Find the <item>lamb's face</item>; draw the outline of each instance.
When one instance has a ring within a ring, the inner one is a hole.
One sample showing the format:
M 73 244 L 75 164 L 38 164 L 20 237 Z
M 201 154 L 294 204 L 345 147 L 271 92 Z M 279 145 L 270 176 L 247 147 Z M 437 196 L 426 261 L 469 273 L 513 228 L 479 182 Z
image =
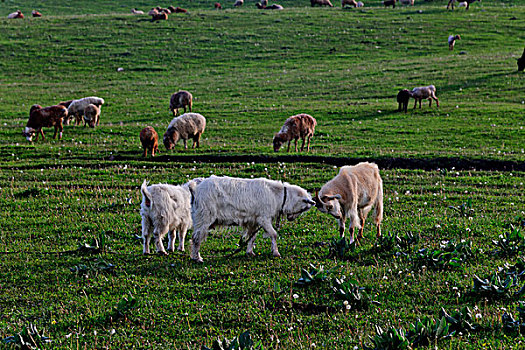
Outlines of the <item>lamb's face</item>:
M 273 141 L 273 146 L 274 152 L 278 152 L 280 148 L 284 142 L 278 135 L 275 135 Z
M 320 199 L 317 195 L 314 199 L 316 204 L 315 204 L 317 208 L 320 212 L 325 213 L 331 215 L 337 219 L 342 219 L 342 211 L 340 201 L 341 195 L 337 194 L 332 196 L 322 196 Z
M 173 149 L 177 142 L 179 138 L 179 133 L 176 131 L 171 132 L 169 129 L 164 135 L 163 140 L 163 142 L 167 150 L 169 150 Z
M 32 138 L 34 135 L 36 131 L 35 129 L 28 127 L 27 127 L 23 130 L 22 135 L 30 142 L 32 142 Z
M 295 219 L 305 212 L 312 208 L 315 204 L 311 197 L 304 189 L 300 188 L 287 187 L 290 197 L 287 201 L 289 205 L 285 205 L 287 220 L 291 221 Z

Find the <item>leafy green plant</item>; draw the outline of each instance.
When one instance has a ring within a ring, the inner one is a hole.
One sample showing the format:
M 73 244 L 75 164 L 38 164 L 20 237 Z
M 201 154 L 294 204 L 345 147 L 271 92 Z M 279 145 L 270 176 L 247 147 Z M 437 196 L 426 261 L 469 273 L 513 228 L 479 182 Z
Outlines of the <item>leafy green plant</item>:
M 333 283 L 333 289 L 336 298 L 344 301 L 344 305 L 349 309 L 359 310 L 368 309 L 371 302 L 370 297 L 366 292 L 365 288 L 357 285 L 356 281 L 352 280 L 346 280 L 345 275 L 340 278 L 336 278 Z M 379 303 L 374 301 L 373 303 Z
M 86 243 L 81 244 L 79 247 L 76 251 L 78 254 L 85 255 L 97 254 L 105 252 L 107 248 L 106 245 L 106 233 L 102 232 L 96 237 L 92 238 L 91 242 L 90 244 Z
M 328 278 L 327 274 L 324 270 L 323 265 L 318 268 L 311 264 L 309 264 L 311 270 L 309 271 L 303 268 L 301 270 L 301 276 L 295 284 L 297 286 L 303 287 L 308 286 L 314 285 L 324 281 Z
M 382 330 L 382 328 L 376 325 L 376 333 L 377 333 L 374 337 L 370 337 L 373 347 L 365 347 L 365 349 L 370 350 L 402 350 L 410 348 L 410 342 L 406 336 L 406 332 L 402 329 L 397 329 L 392 327 L 385 331 Z
M 230 340 L 226 338 L 221 340 L 220 338 L 215 340 L 210 348 L 205 346 L 202 346 L 201 350 L 260 350 L 264 349 L 260 341 L 254 342 L 251 337 L 249 331 L 247 331 Z
M 515 227 L 511 224 L 511 230 L 504 235 L 500 235 L 498 240 L 491 240 L 494 244 L 499 249 L 495 251 L 495 254 L 501 257 L 508 257 L 515 256 L 525 251 L 525 237 L 522 232 L 520 227 Z
M 459 310 L 455 310 L 451 315 L 447 313 L 443 307 L 441 310 L 441 316 L 445 318 L 449 326 L 449 330 L 451 334 L 464 333 L 469 333 L 475 331 L 478 327 L 478 325 L 474 323 L 474 319 L 472 311 L 466 306 Z
M 517 310 L 519 314 L 518 320 L 515 320 L 512 314 L 506 312 L 502 315 L 502 319 L 503 329 L 507 332 L 515 333 L 517 332 L 523 334 L 525 331 L 525 302 L 519 300 L 519 306 L 517 306 Z
M 8 347 L 29 350 L 34 349 L 38 349 L 43 348 L 45 344 L 51 343 L 50 338 L 43 336 L 33 324 L 31 324 L 27 327 L 23 327 L 22 331 L 12 336 L 2 339 L 2 343 L 7 344 Z
M 114 265 L 103 260 L 100 260 L 96 262 L 96 263 L 88 265 L 82 264 L 77 265 L 70 268 L 70 271 L 77 274 L 87 275 L 91 272 L 97 273 L 100 272 L 108 272 L 112 273 L 115 269 L 115 265 Z
M 329 252 L 328 257 L 330 258 L 335 257 L 340 259 L 344 259 L 348 252 L 354 251 L 356 246 L 356 241 L 351 243 L 344 237 L 340 238 L 332 238 L 329 244 Z
M 123 296 L 116 306 L 113 309 L 113 316 L 115 316 L 111 318 L 118 319 L 122 319 L 120 318 L 127 319 L 128 317 L 130 312 L 138 306 L 138 303 L 136 299 L 130 293 L 129 296 Z
M 459 267 L 473 256 L 472 249 L 472 241 L 466 241 L 456 244 L 451 241 L 445 241 L 440 244 L 440 249 L 432 249 L 424 248 L 417 251 L 416 256 L 416 262 L 420 265 L 424 265 L 430 268 L 441 270 L 443 269 Z
M 452 209 L 457 212 L 460 216 L 465 217 L 472 217 L 474 214 L 474 210 L 472 207 L 472 200 L 473 199 L 469 198 L 466 203 L 462 203 L 461 205 L 457 206 L 449 206 L 450 209 Z
M 434 343 L 443 338 L 449 337 L 449 326 L 445 317 L 435 320 L 433 318 L 425 317 L 424 319 L 419 319 L 414 323 L 410 325 L 408 330 L 406 333 L 406 337 L 411 343 L 411 347 L 427 346 L 432 343 Z
M 517 280 L 511 276 L 507 275 L 504 279 L 498 274 L 493 274 L 490 278 L 482 279 L 475 275 L 474 274 L 473 283 L 472 294 L 487 297 L 493 299 L 501 298 L 505 297 L 518 296 L 523 295 L 524 291 L 523 288 L 516 292 L 512 293 L 518 285 Z

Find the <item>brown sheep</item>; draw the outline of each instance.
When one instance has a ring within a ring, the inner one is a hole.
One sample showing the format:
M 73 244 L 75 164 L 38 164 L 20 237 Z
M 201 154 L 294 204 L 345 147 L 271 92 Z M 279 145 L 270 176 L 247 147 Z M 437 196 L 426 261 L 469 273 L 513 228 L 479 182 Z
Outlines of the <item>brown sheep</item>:
M 330 0 L 311 0 L 311 7 L 314 7 L 316 5 L 322 6 L 326 6 L 333 7 L 332 2 L 331 4 Z
M 151 154 L 152 158 L 153 157 L 155 156 L 155 152 L 158 152 L 158 135 L 154 128 L 150 126 L 148 126 L 141 130 L 140 135 L 140 140 L 142 144 L 144 150 L 143 153 L 143 157 L 147 157 L 147 151 L 149 150 Z
M 301 152 L 304 148 L 306 139 L 308 140 L 307 147 L 307 153 L 310 149 L 310 140 L 315 131 L 315 127 L 317 124 L 316 119 L 307 114 L 300 114 L 288 118 L 279 132 L 273 137 L 273 147 L 275 152 L 278 152 L 282 144 L 288 141 L 288 146 L 287 151 L 290 152 L 290 145 L 292 138 L 295 142 L 295 152 L 297 152 L 297 142 L 300 137 L 302 140 Z
M 178 109 L 180 108 L 184 108 L 184 113 L 186 113 L 186 107 L 188 107 L 190 113 L 192 110 L 192 95 L 189 91 L 182 90 L 175 93 L 173 94 L 170 99 L 170 105 L 169 110 L 172 111 L 174 117 L 178 115 Z
M 398 107 L 398 111 L 404 110 L 406 114 L 407 111 L 409 100 L 412 95 L 412 92 L 406 89 L 404 89 L 399 91 L 397 97 Z
M 393 6 L 391 7 L 395 8 L 396 2 L 396 0 L 385 0 L 382 2 L 385 7 L 385 8 L 389 6 Z
M 168 20 L 168 14 L 164 12 L 156 14 L 154 14 L 152 16 L 152 22 L 155 21 L 164 20 Z
M 39 12 L 35 10 L 33 10 L 32 13 L 32 17 L 42 17 L 42 14 Z
M 84 122 L 84 126 L 88 125 L 92 128 L 99 125 L 100 115 L 100 108 L 93 104 L 89 104 L 84 110 L 84 117 L 83 115 Z
M 220 3 L 216 2 L 214 6 L 215 9 L 220 10 L 222 9 L 222 5 Z
M 9 14 L 7 18 L 10 19 L 23 19 L 24 17 L 23 13 L 19 10 L 15 11 L 17 12 L 11 13 Z
M 56 138 L 58 131 L 60 140 L 62 138 L 63 126 L 63 120 L 67 117 L 68 111 L 66 107 L 58 105 L 43 108 L 39 105 L 33 105 L 30 110 L 30 117 L 22 134 L 28 141 L 32 142 L 32 137 L 36 134 L 35 142 L 41 133 L 43 141 L 45 138 L 42 128 L 45 127 L 49 127 L 53 126 L 55 128 L 55 132 L 53 138 Z

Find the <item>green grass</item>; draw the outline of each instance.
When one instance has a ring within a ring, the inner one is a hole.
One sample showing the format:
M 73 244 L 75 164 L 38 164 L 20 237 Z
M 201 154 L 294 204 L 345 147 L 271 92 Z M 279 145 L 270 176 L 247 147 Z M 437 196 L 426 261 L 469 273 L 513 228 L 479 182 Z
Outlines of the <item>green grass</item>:
M 497 171 L 438 169 L 444 160 L 511 161 L 517 167 L 525 162 L 524 75 L 516 72 L 516 61 L 523 49 L 525 1 L 477 2 L 468 10 L 445 11 L 446 1 L 422 2 L 413 7 L 384 9 L 378 1 L 367 3 L 365 9 L 309 8 L 307 1 L 283 1 L 284 12 L 259 11 L 248 1 L 242 9 L 212 10 L 213 2 L 195 1 L 176 4 L 189 10 L 188 15 L 171 15 L 167 22 L 151 23 L 147 17 L 127 14 L 133 6 L 146 10 L 158 4 L 139 2 L 61 2 L 53 0 L 0 2 L 0 193 L 0 339 L 13 335 L 31 322 L 53 340 L 51 348 L 201 348 L 220 336 L 230 338 L 248 330 L 269 349 L 362 348 L 375 333 L 375 326 L 405 328 L 423 316 L 438 317 L 442 306 L 449 312 L 464 305 L 477 309 L 482 330 L 471 335 L 457 335 L 438 344 L 441 349 L 522 348 L 524 337 L 503 333 L 500 319 L 505 310 L 516 315 L 517 298 L 486 300 L 469 295 L 474 274 L 483 278 L 521 257 L 494 256 L 494 241 L 525 217 L 524 172 L 499 166 Z M 388 164 L 389 158 L 423 159 L 431 170 L 381 168 L 385 191 L 384 235 L 414 234 L 420 241 L 402 254 L 377 251 L 371 223 L 366 225 L 364 242 L 344 259 L 329 258 L 328 242 L 337 237 L 336 220 L 313 210 L 293 222 L 282 223 L 278 244 L 282 259 L 272 258 L 269 240 L 258 237 L 255 258 L 226 257 L 236 246 L 240 231 L 233 229 L 214 230 L 201 250 L 205 264 L 192 264 L 187 253 L 162 257 L 141 255 L 139 189 L 142 180 L 179 184 L 197 176 L 222 175 L 271 178 L 297 184 L 313 192 L 338 173 L 332 164 L 300 162 L 194 162 L 192 157 L 221 155 L 274 157 L 270 141 L 287 117 L 301 112 L 312 114 L 318 122 L 310 155 L 375 160 Z M 161 136 L 172 118 L 168 110 L 169 96 L 181 88 L 194 93 L 194 110 L 207 117 L 207 127 L 199 150 L 161 150 L 159 160 L 142 159 L 138 134 L 145 125 L 153 125 Z M 30 144 L 21 136 L 31 104 L 47 105 L 90 95 L 104 97 L 100 128 L 65 127 L 63 141 L 52 140 L 52 129 L 45 129 L 47 139 Z M 330 279 L 343 275 L 354 278 L 380 304 L 363 311 L 347 311 L 333 293 L 330 281 L 302 289 L 293 285 L 310 263 L 331 270 Z M 475 256 L 460 267 L 443 270 L 422 269 L 415 259 L 417 249 L 437 249 L 443 240 L 472 240 Z M 398 89 L 435 84 L 441 105 L 398 113 L 395 99 Z M 68 253 L 104 233 L 109 251 L 91 256 Z M 114 311 L 121 298 L 132 294 L 138 305 L 119 319 Z M 46 16 L 37 19 L 7 20 L 5 16 L 19 7 L 27 16 L 34 7 Z M 473 214 L 464 218 L 453 209 L 471 200 Z M 445 39 L 451 34 L 462 34 L 454 52 L 449 51 Z M 116 265 L 114 273 L 98 271 L 95 264 L 102 260 Z M 80 264 L 90 268 L 86 274 L 69 271 Z M 170 161 L 168 155 L 187 156 L 183 162 Z

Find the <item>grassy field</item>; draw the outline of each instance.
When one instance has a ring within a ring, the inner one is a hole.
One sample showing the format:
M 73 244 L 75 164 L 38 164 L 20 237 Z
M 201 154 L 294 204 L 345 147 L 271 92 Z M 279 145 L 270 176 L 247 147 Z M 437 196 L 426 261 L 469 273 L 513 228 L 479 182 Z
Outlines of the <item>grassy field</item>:
M 231 339 L 247 330 L 268 349 L 361 349 L 371 345 L 378 326 L 385 330 L 411 330 L 418 319 L 441 319 L 442 308 L 449 313 L 468 305 L 476 327 L 456 326 L 454 336 L 431 338 L 431 344 L 413 343 L 413 347 L 516 349 L 525 347 L 518 323 L 510 324 L 505 312 L 518 319 L 524 248 L 525 76 L 515 70 L 524 45 L 525 1 L 474 2 L 470 10 L 445 11 L 447 1 L 419 2 L 413 7 L 382 8 L 378 0 L 362 9 L 310 8 L 307 1 L 282 1 L 285 11 L 258 11 L 251 0 L 238 10 L 223 2 L 224 11 L 213 11 L 213 2 L 189 1 L 174 4 L 189 9 L 189 14 L 170 15 L 168 22 L 151 23 L 146 16 L 132 16 L 129 9 L 171 5 L 144 1 L 5 1 L 0 3 L 0 309 L 0 340 L 16 334 L 31 324 L 53 341 L 44 348 L 157 348 L 200 349 L 218 337 Z M 141 255 L 139 189 L 142 180 L 179 184 L 197 176 L 222 175 L 271 178 L 297 184 L 313 192 L 338 173 L 335 165 L 348 159 L 382 163 L 385 198 L 384 240 L 375 240 L 372 224 L 366 224 L 364 243 L 338 252 L 336 220 L 313 210 L 293 222 L 282 222 L 278 244 L 282 259 L 272 258 L 269 241 L 259 236 L 255 258 L 228 256 L 237 246 L 240 231 L 226 228 L 213 232 L 201 251 L 205 261 L 201 266 L 191 262 L 186 252 L 162 257 Z M 161 136 L 172 118 L 168 108 L 170 95 L 181 88 L 194 93 L 194 110 L 207 117 L 207 128 L 198 150 L 162 150 L 157 159 L 142 159 L 138 134 L 145 125 L 153 125 Z M 100 128 L 65 126 L 63 140 L 52 140 L 52 129 L 45 129 L 47 139 L 29 144 L 21 134 L 32 104 L 48 105 L 93 94 L 104 98 Z M 318 120 L 310 156 L 278 159 L 271 148 L 272 138 L 287 117 L 304 111 Z M 395 99 L 398 89 L 435 84 L 440 105 L 398 113 Z M 351 310 L 333 288 L 342 276 L 361 288 L 361 303 L 347 296 Z M 7 14 L 19 8 L 28 16 L 33 8 L 45 14 L 41 19 L 6 20 Z M 311 265 L 325 269 L 314 282 L 298 285 L 302 268 L 311 271 Z M 450 34 L 460 34 L 462 38 L 451 53 L 445 41 Z M 488 280 L 488 293 L 474 288 L 474 276 Z M 509 285 L 490 277 L 496 273 Z

